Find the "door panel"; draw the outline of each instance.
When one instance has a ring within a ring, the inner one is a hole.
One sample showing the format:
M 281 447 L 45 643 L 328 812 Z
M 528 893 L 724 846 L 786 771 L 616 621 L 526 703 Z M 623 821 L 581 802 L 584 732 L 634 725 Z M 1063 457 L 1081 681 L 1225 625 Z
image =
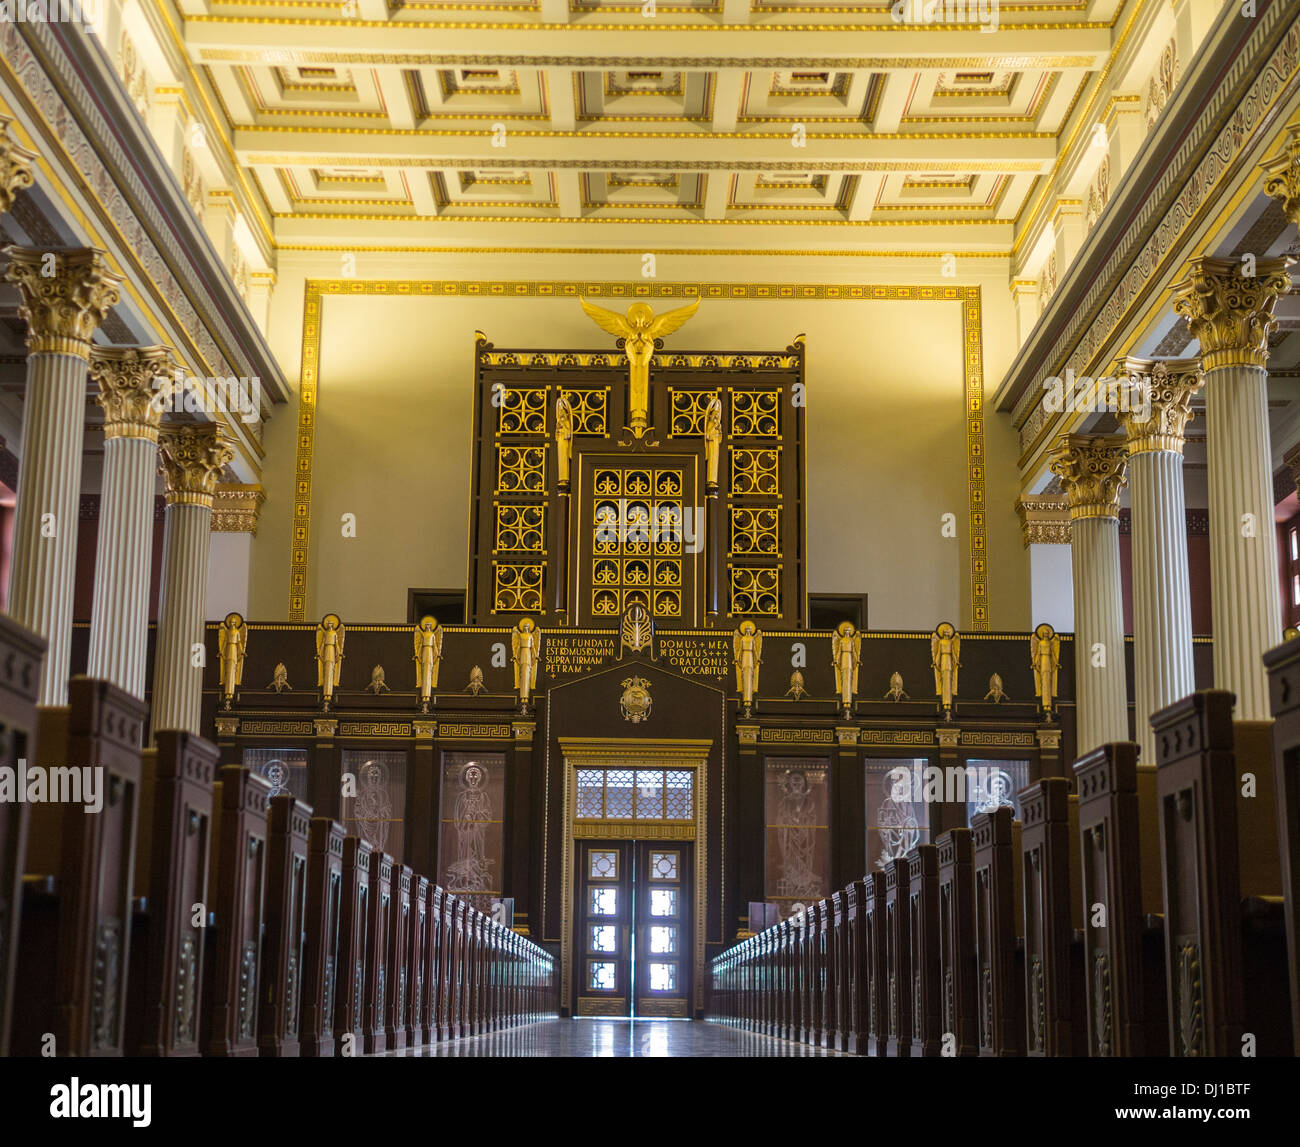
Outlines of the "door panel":
M 693 969 L 694 921 L 692 887 L 693 845 L 683 841 L 639 842 L 636 846 L 635 900 L 637 931 L 635 970 L 636 1015 L 689 1017 Z
M 575 919 L 577 923 L 574 966 L 576 1015 L 626 1016 L 630 1014 L 631 991 L 632 857 L 633 845 L 627 841 L 576 841 L 577 868 Z

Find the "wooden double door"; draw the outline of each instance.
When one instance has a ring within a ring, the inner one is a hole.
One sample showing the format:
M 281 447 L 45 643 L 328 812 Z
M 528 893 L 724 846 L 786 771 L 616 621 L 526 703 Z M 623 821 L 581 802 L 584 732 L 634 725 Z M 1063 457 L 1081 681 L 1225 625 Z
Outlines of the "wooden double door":
M 693 844 L 687 841 L 580 840 L 576 842 L 574 998 L 577 1016 L 689 1017 L 694 955 Z

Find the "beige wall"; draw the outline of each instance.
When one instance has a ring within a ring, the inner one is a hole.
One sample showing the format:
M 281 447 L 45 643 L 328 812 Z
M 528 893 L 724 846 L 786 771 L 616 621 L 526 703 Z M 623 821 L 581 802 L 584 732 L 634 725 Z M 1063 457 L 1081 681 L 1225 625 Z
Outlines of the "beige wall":
M 962 309 L 957 302 L 791 300 L 709 300 L 669 346 L 685 349 L 780 349 L 802 332 L 807 341 L 809 588 L 814 592 L 868 592 L 872 628 L 928 629 L 945 618 L 970 626 L 968 515 Z M 481 328 L 498 347 L 604 347 L 612 341 L 587 320 L 573 298 L 397 297 L 358 294 L 324 296 L 313 478 L 308 618 L 333 609 L 349 621 L 402 622 L 409 586 L 461 587 L 465 581 L 474 330 Z M 992 628 L 1021 628 L 1029 623 L 1028 563 L 1012 509 L 1016 494 L 1015 435 L 1000 416 L 986 427 L 989 571 Z M 266 503 L 254 547 L 250 617 L 268 621 L 286 616 L 297 411 L 285 406 L 267 427 Z M 660 282 L 943 284 L 938 265 L 919 260 L 861 261 L 852 267 L 735 257 L 728 259 L 660 259 Z M 482 259 L 472 263 L 358 256 L 356 283 L 369 279 L 629 281 L 639 277 L 640 256 Z M 290 379 L 299 380 L 304 280 L 339 277 L 338 257 L 318 255 L 281 268 L 272 314 L 271 341 Z M 959 263 L 958 285 L 982 284 L 985 391 L 990 394 L 1013 350 L 1014 317 L 998 263 Z M 341 537 L 341 515 L 356 514 L 357 538 Z M 941 536 L 942 514 L 956 514 L 957 538 Z

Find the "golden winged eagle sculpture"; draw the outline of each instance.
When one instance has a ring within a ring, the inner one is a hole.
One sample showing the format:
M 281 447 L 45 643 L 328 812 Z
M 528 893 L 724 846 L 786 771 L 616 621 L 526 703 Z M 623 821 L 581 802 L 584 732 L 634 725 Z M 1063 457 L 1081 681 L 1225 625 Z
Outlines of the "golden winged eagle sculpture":
M 651 306 L 643 302 L 635 302 L 628 308 L 625 316 L 590 303 L 584 298 L 579 298 L 583 311 L 602 329 L 624 340 L 624 349 L 630 362 L 629 381 L 629 426 L 624 428 L 637 440 L 643 439 L 651 429 L 648 422 L 649 390 L 649 366 L 655 347 L 655 340 L 673 333 L 695 314 L 699 306 L 699 298 L 685 306 L 656 316 Z M 646 438 L 647 445 L 654 445 L 653 438 Z

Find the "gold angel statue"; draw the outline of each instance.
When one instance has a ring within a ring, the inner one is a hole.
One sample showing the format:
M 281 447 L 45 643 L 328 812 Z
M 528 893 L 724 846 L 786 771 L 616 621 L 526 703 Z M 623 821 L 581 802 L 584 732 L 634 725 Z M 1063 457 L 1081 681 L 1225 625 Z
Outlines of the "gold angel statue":
M 557 481 L 564 488 L 570 483 L 570 469 L 572 454 L 572 445 L 574 421 L 572 407 L 566 395 L 562 391 L 556 400 L 555 412 L 557 459 Z
M 225 708 L 230 709 L 235 690 L 242 682 L 242 672 L 246 651 L 247 629 L 243 618 L 238 612 L 231 612 L 225 617 L 218 631 L 221 685 Z
M 1040 623 L 1030 636 L 1031 652 L 1031 665 L 1034 673 L 1035 689 L 1045 715 L 1050 716 L 1057 689 L 1057 681 L 1060 657 L 1060 638 L 1049 623 Z
M 861 657 L 861 636 L 852 623 L 846 620 L 839 625 L 832 639 L 832 651 L 837 691 L 840 695 L 841 705 L 847 715 L 851 710 L 858 683 L 858 673 Z
M 533 690 L 536 686 L 536 679 L 540 655 L 541 633 L 532 619 L 525 617 L 520 620 L 512 634 L 512 652 L 514 664 L 514 685 L 519 694 L 521 706 L 527 708 Z
M 704 434 L 706 453 L 706 482 L 709 487 L 715 487 L 718 483 L 719 461 L 722 436 L 722 404 L 720 396 L 716 393 L 711 396 L 704 414 Z
M 937 627 L 931 637 L 932 666 L 935 676 L 935 688 L 946 717 L 950 717 L 954 698 L 958 691 L 958 671 L 960 667 L 960 636 L 950 623 L 944 622 Z
M 762 635 L 752 620 L 743 620 L 733 635 L 733 650 L 738 692 L 746 714 L 751 711 L 754 695 L 758 689 L 759 669 L 761 663 Z
M 649 366 L 655 347 L 655 340 L 673 333 L 695 314 L 699 306 L 698 298 L 686 306 L 655 316 L 652 308 L 644 302 L 634 302 L 627 310 L 625 317 L 580 298 L 582 309 L 602 329 L 624 340 L 624 349 L 629 361 L 629 399 L 630 425 L 626 428 L 636 440 L 642 439 L 648 430 L 649 382 Z
M 413 660 L 416 665 L 417 687 L 423 711 L 427 712 L 433 690 L 437 688 L 439 667 L 441 659 L 444 631 L 433 616 L 424 616 L 415 628 L 413 638 L 414 651 Z
M 318 687 L 322 688 L 324 705 L 327 709 L 335 689 L 339 686 L 341 667 L 344 654 L 345 629 L 338 615 L 328 612 L 317 627 L 316 640 L 316 657 L 318 673 Z

